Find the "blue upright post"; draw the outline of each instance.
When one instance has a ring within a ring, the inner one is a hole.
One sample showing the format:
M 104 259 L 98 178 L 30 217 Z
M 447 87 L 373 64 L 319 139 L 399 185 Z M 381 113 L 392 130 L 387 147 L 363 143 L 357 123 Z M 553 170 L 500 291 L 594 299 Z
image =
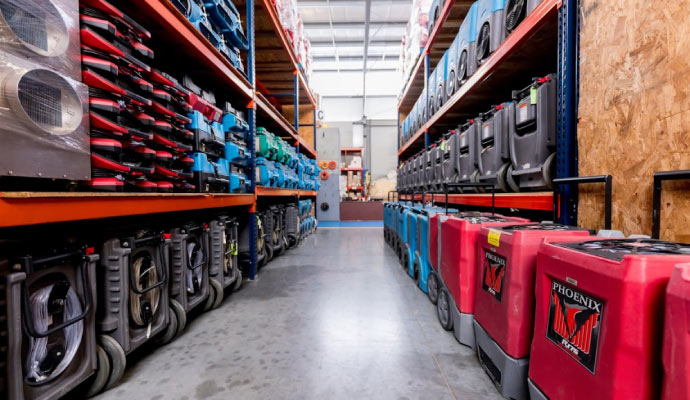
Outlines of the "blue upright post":
M 247 55 L 247 77 L 253 89 L 255 86 L 255 47 L 254 4 L 254 0 L 247 0 L 246 5 L 246 13 L 247 37 L 250 45 Z M 255 148 L 256 116 L 256 108 L 254 99 L 252 99 L 247 110 L 247 120 L 249 128 L 249 139 L 247 144 L 250 157 L 247 174 L 250 184 L 250 192 L 255 194 L 255 169 L 256 165 Z M 256 211 L 256 203 L 251 208 L 249 215 L 249 233 L 250 241 L 249 245 L 250 261 L 250 268 L 249 279 L 254 281 L 257 270 L 257 251 L 258 231 Z
M 578 176 L 577 109 L 579 89 L 579 0 L 564 0 L 563 5 L 559 11 L 558 71 L 558 104 L 557 161 L 556 177 L 561 178 Z M 577 208 L 578 204 L 577 189 L 571 189 L 570 184 L 559 188 L 561 194 L 559 222 L 572 225 L 577 225 Z
M 294 125 L 295 129 L 299 134 L 299 81 L 298 70 L 295 70 L 294 73 Z

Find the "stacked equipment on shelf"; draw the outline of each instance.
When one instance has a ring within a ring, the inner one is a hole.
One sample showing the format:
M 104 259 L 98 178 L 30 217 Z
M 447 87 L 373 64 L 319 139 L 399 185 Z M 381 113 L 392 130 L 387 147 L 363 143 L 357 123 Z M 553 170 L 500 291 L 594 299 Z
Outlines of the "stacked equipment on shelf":
M 90 180 L 88 124 L 88 101 L 87 88 L 80 82 L 81 76 L 78 63 L 79 53 L 79 21 L 77 0 L 35 1 L 4 0 L 0 8 L 0 49 L 3 53 L 3 58 L 0 62 L 3 83 L 0 95 L 0 113 L 3 123 L 0 133 L 4 154 L 0 159 L 0 177 L 25 178 L 49 178 L 61 180 Z
M 506 0 L 477 0 L 476 43 L 476 52 L 475 59 L 478 67 L 499 47 L 506 37 L 505 26 L 505 10 Z
M 193 175 L 189 171 L 192 161 L 185 153 L 193 148 L 188 143 L 192 137 L 183 125 L 189 121 L 183 114 L 190 107 L 184 99 L 185 91 L 172 77 L 149 66 L 154 54 L 143 42 L 151 37 L 150 33 L 126 15 L 104 0 L 82 0 L 80 12 L 82 49 L 82 77 L 89 86 L 90 105 L 92 178 L 87 185 L 94 190 L 117 191 L 125 190 L 155 192 L 189 191 L 191 187 L 188 181 Z
M 192 24 L 223 56 L 227 58 L 234 67 L 244 73 L 244 68 L 240 54 L 240 50 L 249 50 L 249 44 L 241 23 L 239 13 L 231 0 L 170 0 L 175 6 Z
M 224 113 L 222 119 L 222 126 L 225 136 L 225 157 L 228 162 L 230 170 L 229 172 L 230 176 L 229 186 L 232 193 L 241 193 L 249 190 L 250 181 L 246 173 L 250 157 L 247 145 L 247 140 L 249 140 L 249 127 L 244 118 L 243 113 L 234 109 L 230 103 L 226 101 Z
M 284 140 L 262 127 L 258 127 L 255 142 L 257 160 L 256 179 L 257 184 L 263 186 L 318 191 L 320 187 L 319 174 L 321 170 L 316 160 L 309 159 L 297 151 L 295 147 L 291 146 Z

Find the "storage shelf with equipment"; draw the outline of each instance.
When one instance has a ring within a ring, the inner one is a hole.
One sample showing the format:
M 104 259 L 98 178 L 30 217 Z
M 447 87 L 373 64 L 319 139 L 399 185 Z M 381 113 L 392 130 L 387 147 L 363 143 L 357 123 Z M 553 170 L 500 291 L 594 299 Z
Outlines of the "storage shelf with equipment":
M 425 147 L 427 141 L 432 143 L 439 138 L 443 130 L 456 128 L 464 119 L 474 117 L 492 105 L 501 103 L 511 96 L 509 88 L 516 89 L 528 85 L 532 78 L 546 75 L 556 70 L 556 55 L 558 32 L 558 10 L 561 5 L 561 0 L 543 0 L 537 7 L 505 40 L 494 53 L 487 58 L 472 76 L 468 79 L 438 111 L 428 117 L 427 121 L 415 132 L 407 142 L 401 144 L 398 154 L 400 160 L 404 160 Z M 401 117 L 407 114 L 415 100 L 413 95 L 418 91 L 405 91 L 398 108 Z M 412 77 L 423 82 L 424 77 Z M 408 85 L 414 87 L 412 80 Z

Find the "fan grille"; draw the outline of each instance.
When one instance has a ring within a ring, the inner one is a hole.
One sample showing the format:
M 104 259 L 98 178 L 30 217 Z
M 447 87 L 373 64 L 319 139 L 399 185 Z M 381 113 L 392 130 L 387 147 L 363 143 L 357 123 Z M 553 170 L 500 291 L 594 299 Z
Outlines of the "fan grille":
M 5 0 L 0 0 L 0 11 L 15 35 L 23 41 L 43 50 L 48 51 L 48 35 L 46 27 L 46 19 L 30 13 L 23 9 L 21 9 Z
M 690 246 L 678 243 L 668 242 L 650 239 L 613 239 L 609 240 L 604 240 L 573 243 L 557 244 L 560 246 L 577 250 L 582 252 L 594 254 L 601 257 L 617 260 L 621 260 L 626 254 L 635 255 L 690 255 Z
M 26 77 L 20 80 L 18 95 L 21 104 L 28 116 L 36 123 L 58 127 L 63 127 L 62 114 L 62 101 L 61 90 L 31 77 Z
M 477 44 L 477 62 L 479 63 L 489 55 L 490 39 L 490 25 L 486 22 L 482 27 L 479 34 Z
M 457 77 L 458 81 L 462 81 L 466 78 L 467 68 L 467 62 L 468 54 L 466 50 L 463 50 L 460 55 L 458 63 L 458 72 Z
M 511 32 L 517 27 L 524 17 L 524 13 L 526 2 L 526 0 L 508 0 L 506 7 L 506 11 L 505 24 L 507 33 Z

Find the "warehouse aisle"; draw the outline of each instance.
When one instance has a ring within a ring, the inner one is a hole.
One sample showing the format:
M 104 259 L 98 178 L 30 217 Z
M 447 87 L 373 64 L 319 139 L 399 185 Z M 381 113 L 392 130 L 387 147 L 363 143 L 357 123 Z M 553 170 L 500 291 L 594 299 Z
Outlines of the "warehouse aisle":
M 204 399 L 494 399 L 500 398 L 470 349 L 458 344 L 450 332 L 445 332 L 438 323 L 434 307 L 400 267 L 394 254 L 384 243 L 381 228 L 322 228 L 298 248 L 275 260 L 261 270 L 257 281 L 246 285 L 219 309 L 196 318 L 182 336 L 166 347 L 149 354 L 128 369 L 122 383 L 97 399 L 199 400 Z

